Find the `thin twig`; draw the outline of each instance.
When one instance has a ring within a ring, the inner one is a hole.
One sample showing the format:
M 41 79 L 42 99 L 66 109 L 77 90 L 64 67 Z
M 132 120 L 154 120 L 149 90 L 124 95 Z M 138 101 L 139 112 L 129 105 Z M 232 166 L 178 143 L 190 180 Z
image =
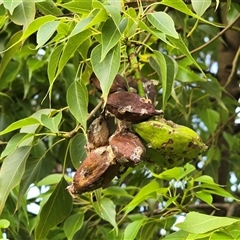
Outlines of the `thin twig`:
M 238 51 L 237 51 L 232 63 L 232 67 L 231 72 L 225 85 L 224 84 L 224 88 L 226 88 L 230 82 L 231 82 L 233 78 L 235 73 L 236 73 L 238 66 L 239 68 L 238 61 L 239 63 L 240 50 L 240 46 L 238 49 Z
M 217 39 L 222 35 L 236 23 L 240 18 L 240 14 L 238 14 L 238 16 L 234 19 L 232 23 L 231 23 L 214 37 L 210 40 L 204 44 L 197 48 L 189 52 L 192 54 L 197 52 L 201 50 L 213 42 Z M 177 57 L 176 56 L 175 60 L 179 60 L 187 56 L 185 55 L 181 55 Z

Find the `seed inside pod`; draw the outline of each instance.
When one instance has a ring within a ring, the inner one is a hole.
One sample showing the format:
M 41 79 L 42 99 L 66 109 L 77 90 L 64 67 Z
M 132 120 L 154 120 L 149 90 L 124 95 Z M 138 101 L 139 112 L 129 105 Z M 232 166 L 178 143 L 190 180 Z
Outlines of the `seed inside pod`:
M 110 137 L 109 142 L 110 146 L 111 146 L 117 161 L 124 165 L 124 166 L 133 167 L 139 163 L 143 157 L 146 152 L 146 150 L 139 138 L 134 134 L 127 131 L 120 131 L 122 132 L 118 132 Z
M 107 145 L 109 136 L 109 130 L 107 122 L 103 115 L 95 119 L 90 125 L 87 133 L 88 141 L 86 145 L 86 149 L 88 153 L 89 152 L 99 147 Z
M 108 183 L 117 175 L 120 168 L 119 163 L 116 163 L 114 154 L 110 146 L 106 146 L 95 149 L 90 153 L 77 170 L 74 176 L 73 182 L 67 189 L 74 198 L 78 193 L 79 194 L 99 188 Z
M 147 120 L 156 115 L 159 115 L 163 113 L 161 110 L 156 110 L 152 104 L 147 101 L 147 100 L 148 99 L 142 98 L 137 94 L 129 92 L 117 92 L 110 94 L 107 100 L 106 106 L 107 110 L 118 118 L 118 119 L 128 121 L 134 123 L 142 122 L 143 121 Z

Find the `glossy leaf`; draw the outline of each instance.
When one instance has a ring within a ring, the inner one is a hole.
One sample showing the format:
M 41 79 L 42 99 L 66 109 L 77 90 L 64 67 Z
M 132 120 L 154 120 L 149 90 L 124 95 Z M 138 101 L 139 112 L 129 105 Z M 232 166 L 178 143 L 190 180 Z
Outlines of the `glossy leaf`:
M 91 61 L 94 72 L 100 81 L 101 88 L 103 93 L 103 97 L 105 104 L 111 86 L 115 77 L 118 72 L 120 64 L 120 46 L 118 43 L 106 56 L 103 61 L 101 61 L 101 57 L 102 53 L 101 52 L 102 46 L 100 45 L 97 46 L 92 50 L 91 55 Z
M 115 228 L 116 232 L 118 232 L 118 228 L 115 217 L 116 217 L 116 210 L 113 202 L 109 198 L 103 197 L 100 202 L 100 206 L 96 203 L 93 205 L 95 210 L 96 210 L 97 214 L 103 219 L 107 221 Z
M 2 152 L 0 156 L 0 158 L 2 158 L 8 155 L 12 152 L 15 151 L 16 148 L 23 142 L 27 139 L 33 136 L 33 134 L 19 133 L 17 134 L 16 134 L 8 141 L 7 145 L 3 151 Z M 29 144 L 24 144 L 27 145 Z M 22 144 L 21 146 L 23 146 Z
M 111 49 L 119 42 L 121 37 L 121 33 L 119 32 L 118 28 L 115 24 L 113 20 L 110 17 L 104 24 L 102 28 L 102 35 L 101 33 L 102 38 L 102 42 L 101 61 L 103 61 L 106 56 Z
M 76 170 L 79 167 L 82 162 L 86 157 L 87 156 L 85 148 L 86 142 L 87 142 L 86 139 L 85 135 L 81 133 L 76 134 L 78 135 L 73 136 L 75 137 L 71 140 L 70 147 L 70 155 L 72 163 Z
M 205 202 L 210 205 L 214 207 L 212 204 L 213 197 L 212 196 L 212 195 L 203 190 L 204 191 L 200 191 L 195 193 L 196 197 L 200 199 L 204 202 Z
M 57 133 L 59 130 L 59 125 L 62 119 L 62 112 L 59 112 L 56 116 L 52 117 L 44 114 L 41 116 L 41 120 L 42 124 L 43 125 L 49 129 L 51 130 L 51 132 Z
M 52 228 L 64 220 L 70 213 L 72 209 L 72 198 L 70 194 L 66 191 L 66 187 L 68 186 L 67 182 L 66 182 L 63 177 L 62 179 L 56 187 L 51 195 L 47 201 L 42 208 L 42 209 L 39 215 L 39 219 L 35 232 L 35 239 L 38 240 L 44 239 Z
M 136 237 L 145 220 L 146 219 L 139 219 L 141 220 L 137 220 L 127 225 L 127 226 L 124 232 L 124 239 L 132 240 L 136 239 Z
M 162 84 L 163 96 L 163 101 L 162 108 L 164 111 L 167 101 L 171 94 L 174 81 L 174 73 L 175 69 L 174 67 L 174 63 L 172 59 L 166 55 L 161 53 L 158 51 L 154 51 L 155 57 L 156 57 L 156 61 L 158 64 L 159 70 L 158 74 L 160 74 L 159 77 L 161 80 Z
M 176 224 L 175 226 L 176 226 L 182 230 L 192 233 L 200 233 L 198 234 L 209 232 L 219 228 L 228 226 L 239 221 L 240 220 L 226 217 L 220 217 L 212 216 L 195 212 L 191 212 L 186 215 L 186 218 L 184 222 Z
M 163 12 L 155 12 L 147 15 L 147 18 L 150 23 L 159 30 L 167 35 L 171 36 L 175 38 L 179 38 L 178 34 L 175 29 L 173 20 L 172 19 L 167 13 Z
M 201 1 L 197 0 L 193 0 L 191 1 L 192 5 L 192 6 L 194 10 L 197 14 L 198 16 L 202 16 L 204 13 L 210 6 L 212 2 L 211 0 L 207 0 Z
M 158 185 L 157 181 L 153 181 L 151 182 L 139 190 L 139 191 L 132 201 L 126 206 L 125 205 L 124 211 L 125 209 L 125 214 L 127 214 L 131 211 L 139 204 L 145 200 L 150 196 L 156 197 L 155 195 L 156 191 L 159 187 L 159 183 Z
M 35 16 L 35 4 L 34 0 L 22 0 L 19 5 L 15 8 L 12 14 L 11 16 L 10 14 L 10 18 L 15 24 L 19 25 L 23 25 L 24 29 L 34 20 Z
M 19 184 L 23 175 L 24 174 L 26 161 L 30 153 L 31 147 L 32 146 L 22 146 L 24 147 L 20 147 L 17 149 L 12 153 L 5 158 L 1 167 L 0 174 L 0 187 L 1 191 L 0 198 L 0 215 L 5 205 L 6 200 L 11 190 Z
M 74 81 L 68 89 L 67 92 L 67 101 L 69 108 L 70 111 L 76 119 L 83 127 L 86 131 L 86 123 L 88 116 L 88 108 L 87 110 L 88 104 L 88 94 L 86 86 L 81 82 Z
M 0 135 L 3 135 L 7 133 L 23 127 L 26 126 L 36 124 L 40 124 L 40 123 L 37 119 L 32 117 L 27 117 L 29 118 L 25 118 L 15 122 L 10 125 L 2 131 L 1 130 Z
M 37 33 L 37 44 L 36 48 L 39 48 L 43 46 L 52 36 L 56 30 L 60 22 L 61 21 L 51 21 L 53 22 L 48 22 L 40 26 L 40 27 Z
M 80 211 L 75 214 L 72 215 L 67 218 L 64 222 L 63 228 L 66 236 L 69 240 L 73 239 L 75 233 L 82 227 L 84 218 L 84 213 Z

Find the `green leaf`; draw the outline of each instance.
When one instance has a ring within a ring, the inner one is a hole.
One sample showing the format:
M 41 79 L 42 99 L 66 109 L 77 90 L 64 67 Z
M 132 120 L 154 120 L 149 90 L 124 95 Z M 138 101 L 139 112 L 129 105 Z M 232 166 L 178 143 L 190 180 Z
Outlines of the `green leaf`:
M 107 18 L 108 17 L 105 9 L 100 9 L 102 10 L 95 9 L 88 17 L 84 18 L 83 19 L 79 21 L 70 34 L 69 37 L 71 37 L 87 29 L 88 29 L 93 26 L 100 23 L 101 22 L 106 20 Z
M 81 14 L 90 12 L 92 9 L 92 0 L 85 1 L 73 0 L 61 5 L 62 7 L 67 9 L 71 11 L 72 12 L 79 13 Z
M 115 228 L 116 232 L 118 232 L 118 227 L 116 223 L 116 212 L 114 203 L 108 198 L 105 197 L 101 199 L 100 204 L 100 205 L 96 202 L 93 204 L 94 208 L 99 216 L 103 219 L 107 221 Z
M 63 12 L 57 7 L 55 2 L 51 0 L 44 0 L 46 1 L 41 1 L 36 3 L 36 6 L 41 12 L 42 13 L 46 15 L 51 15 L 58 16 L 63 15 Z
M 102 89 L 104 102 L 106 103 L 107 98 L 109 91 L 114 79 L 118 72 L 120 65 L 120 44 L 118 44 L 108 53 L 103 61 L 101 61 L 101 52 L 102 46 L 100 45 L 97 46 L 92 50 L 91 55 L 91 61 L 93 68 L 94 72 L 100 81 L 101 89 Z
M 1 154 L 0 158 L 2 158 L 8 155 L 12 152 L 15 151 L 16 148 L 23 142 L 27 139 L 33 136 L 35 134 L 18 133 L 14 135 L 9 141 L 7 145 Z M 29 144 L 24 144 L 27 145 Z M 23 146 L 22 144 L 21 146 Z
M 120 31 L 119 31 L 117 26 L 116 26 L 114 22 L 110 17 L 104 24 L 102 28 L 102 35 L 101 33 L 102 41 L 102 48 L 101 57 L 101 61 L 103 61 L 106 56 L 111 49 L 120 41 L 121 35 Z
M 43 46 L 52 36 L 56 30 L 58 26 L 60 23 L 60 21 L 50 21 L 46 23 L 42 25 L 41 25 L 37 33 L 37 44 L 36 48 L 39 48 Z
M 154 177 L 161 179 L 167 180 L 169 181 L 173 179 L 180 180 L 184 174 L 184 168 L 182 167 L 174 167 L 174 168 L 166 170 L 163 172 L 159 174 L 156 174 L 152 173 Z
M 150 23 L 159 30 L 167 35 L 171 36 L 178 39 L 179 37 L 179 36 L 175 29 L 173 20 L 172 19 L 167 13 L 163 12 L 153 12 L 155 13 L 151 13 L 147 14 L 147 18 Z
M 22 0 L 14 10 L 12 14 L 11 13 L 10 18 L 15 24 L 19 25 L 23 25 L 24 29 L 34 20 L 35 16 L 35 1 L 33 0 Z
M 0 219 L 0 229 L 3 228 L 8 228 L 10 226 L 10 222 L 8 220 L 4 219 Z
M 50 84 L 50 86 L 53 84 L 56 74 L 58 66 L 59 66 L 59 62 L 62 50 L 64 46 L 62 43 L 61 45 L 59 45 L 55 48 L 54 49 L 50 55 L 49 58 L 48 68 L 47 71 Z
M 9 0 L 11 1 L 7 0 L 3 0 L 3 4 L 6 9 L 9 10 L 9 13 L 12 14 L 15 8 L 20 4 L 21 4 L 21 1 L 17 1 Z
M 168 240 L 187 240 L 188 238 L 189 233 L 185 231 L 180 230 L 178 231 L 168 235 L 163 239 L 166 240 L 164 239 Z
M 0 84 L 0 90 L 3 87 L 5 87 L 3 83 L 2 84 L 2 79 L 1 79 L 3 73 L 5 69 L 8 65 L 10 61 L 19 48 L 21 44 L 22 43 L 18 40 L 20 39 L 22 35 L 22 31 L 18 31 L 20 32 L 15 33 L 10 39 L 6 46 L 6 49 L 8 50 L 5 51 L 3 56 L 1 60 L 0 67 L 0 80 L 1 78 Z
M 6 200 L 11 190 L 19 184 L 23 175 L 24 174 L 26 161 L 30 153 L 31 147 L 32 146 L 22 146 L 24 147 L 20 147 L 17 149 L 12 153 L 5 158 L 1 167 L 0 174 L 0 187 L 1 191 L 0 198 L 0 215 L 5 205 Z
M 202 69 L 197 62 L 192 56 L 180 35 L 179 34 L 179 39 L 176 39 L 170 36 L 168 36 L 169 40 L 173 43 L 171 44 L 175 45 L 183 54 L 187 55 L 186 56 L 191 62 L 193 64 L 200 70 L 204 77 L 205 75 L 205 74 Z
M 120 13 L 121 7 L 119 10 L 116 6 L 110 5 L 103 5 L 104 7 L 111 17 L 111 18 L 114 22 L 116 26 L 119 26 L 121 19 L 121 11 Z M 121 6 L 121 3 L 120 4 Z
M 139 219 L 141 220 L 137 220 L 127 225 L 126 229 L 124 231 L 124 239 L 131 240 L 137 239 L 136 238 L 136 237 L 139 231 L 143 224 L 146 219 Z
M 30 23 L 24 31 L 22 36 L 20 40 L 19 39 L 19 43 L 21 43 L 21 41 L 27 38 L 32 34 L 37 31 L 40 27 L 48 22 L 53 22 L 51 21 L 57 20 L 55 19 L 57 18 L 52 15 L 46 15 L 48 16 L 44 16 L 36 18 L 35 20 Z
M 219 123 L 220 119 L 220 114 L 216 111 L 212 109 L 205 109 L 199 113 L 199 116 L 206 126 L 211 134 L 215 134 L 214 133 Z
M 80 212 L 77 212 L 77 213 L 70 216 L 64 221 L 63 229 L 68 240 L 69 238 L 69 240 L 73 239 L 75 233 L 82 227 L 84 218 L 84 214 L 81 210 Z
M 23 127 L 26 126 L 36 124 L 40 124 L 40 123 L 37 119 L 32 117 L 27 117 L 29 118 L 25 118 L 15 122 L 11 124 L 6 128 L 2 131 L 0 132 L 0 136 L 5 134 L 7 133 Z
M 86 86 L 80 81 L 81 82 L 74 81 L 70 86 L 67 91 L 67 102 L 70 111 L 79 123 L 81 123 L 82 127 L 86 130 L 86 124 L 88 116 L 88 92 Z
M 38 179 L 42 164 L 42 163 L 41 159 L 29 158 L 28 157 L 26 164 L 26 166 L 25 171 L 20 184 L 20 188 L 18 193 L 18 197 L 16 207 L 17 210 L 19 206 L 21 201 L 21 200 L 31 184 L 32 184 Z
M 72 163 L 76 170 L 79 167 L 86 157 L 87 156 L 85 148 L 86 142 L 87 142 L 86 139 L 85 135 L 83 133 L 79 133 L 75 135 L 74 138 L 71 139 L 70 146 L 70 155 Z
M 230 231 L 229 234 L 224 232 L 218 231 L 219 232 L 215 232 L 212 234 L 211 235 L 209 239 L 210 240 L 232 240 L 235 239 L 234 240 L 237 238 L 233 238 L 231 235 L 232 235 Z M 238 237 L 237 239 L 239 239 Z
M 56 174 L 51 174 L 47 176 L 41 180 L 35 185 L 38 186 L 42 186 L 47 185 L 45 186 L 56 184 L 60 182 L 62 178 L 62 174 L 54 173 Z
M 142 202 L 148 198 L 149 197 L 153 195 L 153 197 L 155 197 L 157 189 L 159 189 L 159 185 L 157 181 L 153 181 L 151 182 L 143 187 L 143 189 L 142 187 L 134 198 L 128 205 L 124 207 L 125 214 L 127 214 L 131 211 Z
M 239 219 L 236 219 L 224 217 L 217 217 L 199 213 L 195 212 L 191 212 L 186 215 L 186 218 L 184 222 L 174 225 L 182 230 L 192 233 L 200 234 L 205 233 L 216 230 L 217 229 L 228 226 L 234 223 L 239 222 Z
M 62 72 L 63 68 L 67 63 L 68 61 L 73 55 L 77 49 L 81 44 L 84 41 L 92 35 L 92 33 L 90 30 L 86 30 L 82 32 L 75 35 L 74 36 L 69 38 L 67 43 L 64 47 L 62 51 L 62 54 L 59 61 L 58 66 L 58 70 L 56 75 L 55 78 Z
M 174 75 L 175 69 L 173 59 L 168 56 L 159 52 L 160 51 L 154 51 L 155 57 L 156 55 L 156 60 L 158 64 L 159 67 L 159 71 L 156 72 L 161 75 L 159 75 L 159 77 L 161 80 L 162 84 L 163 96 L 163 101 L 162 108 L 164 111 L 167 101 L 171 94 L 174 81 Z
M 198 16 L 202 16 L 203 14 L 211 4 L 213 2 L 210 0 L 193 0 L 191 1 L 192 5 L 192 6 L 194 10 L 197 14 Z
M 70 194 L 65 190 L 68 185 L 64 178 L 62 178 L 47 201 L 43 206 L 39 216 L 39 221 L 36 227 L 35 234 L 35 239 L 38 240 L 44 239 L 47 235 L 50 230 L 58 224 L 62 222 L 70 213 L 72 209 L 72 198 Z
M 140 240 L 143 240 L 150 239 L 155 235 L 153 234 L 157 231 L 158 227 L 157 229 L 158 222 L 153 220 L 148 220 L 148 222 L 144 224 L 144 227 L 143 225 L 140 233 Z
M 41 117 L 41 121 L 44 126 L 51 130 L 51 132 L 56 133 L 60 130 L 58 128 L 62 118 L 62 112 L 59 112 L 56 116 L 52 117 L 48 115 L 43 114 Z
M 214 207 L 212 204 L 213 197 L 212 196 L 212 195 L 207 192 L 203 190 L 201 191 L 199 191 L 195 193 L 196 197 L 200 199 L 208 204 L 213 207 Z

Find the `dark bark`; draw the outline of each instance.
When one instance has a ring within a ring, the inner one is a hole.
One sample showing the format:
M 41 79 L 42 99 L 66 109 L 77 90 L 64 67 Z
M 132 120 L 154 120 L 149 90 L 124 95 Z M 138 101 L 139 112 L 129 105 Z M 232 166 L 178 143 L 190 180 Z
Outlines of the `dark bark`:
M 238 82 L 236 68 L 232 73 L 233 65 L 233 61 L 237 53 L 240 43 L 240 32 L 230 29 L 223 34 L 221 40 L 219 44 L 218 57 L 218 70 L 217 77 L 221 85 L 225 87 L 226 91 L 234 98 L 238 100 L 239 85 Z M 230 152 L 225 150 L 226 151 L 222 151 L 221 162 L 218 171 L 218 183 L 222 185 L 227 185 L 229 178 L 229 170 L 230 168 L 228 160 L 230 156 Z M 227 21 L 227 12 L 228 10 L 226 4 L 219 8 L 219 14 L 220 20 L 226 27 L 229 23 Z M 222 135 L 220 135 L 218 143 L 218 147 L 221 149 L 223 145 L 228 146 L 224 139 Z M 219 203 L 224 202 L 224 198 L 219 196 L 214 196 L 214 202 Z M 240 18 L 234 26 L 240 28 Z M 234 125 L 234 119 L 230 124 Z M 228 81 L 230 75 L 231 77 L 231 81 Z M 225 132 L 229 130 L 224 129 Z M 228 132 L 232 135 L 233 133 Z

